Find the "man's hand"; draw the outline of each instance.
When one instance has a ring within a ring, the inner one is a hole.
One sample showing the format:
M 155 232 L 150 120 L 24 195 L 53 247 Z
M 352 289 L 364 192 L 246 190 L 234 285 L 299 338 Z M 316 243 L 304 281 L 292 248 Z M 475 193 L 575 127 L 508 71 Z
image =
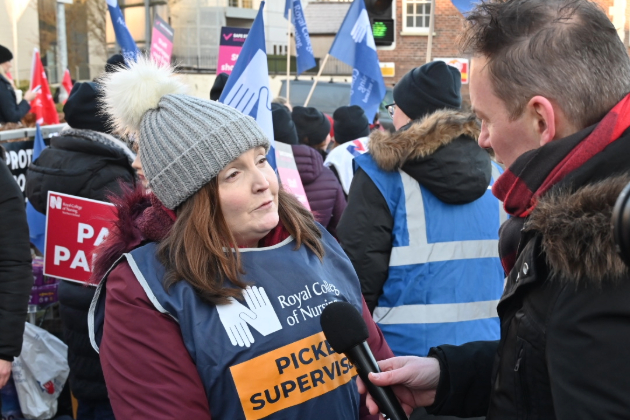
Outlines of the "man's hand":
M 10 376 L 12 367 L 12 362 L 4 360 L 0 360 L 0 390 L 4 387 L 8 380 Z
M 440 375 L 439 361 L 433 358 L 423 358 L 411 356 L 397 357 L 377 362 L 382 372 L 378 374 L 370 373 L 369 378 L 374 385 L 381 386 L 391 386 L 395 394 L 401 403 L 403 409 L 409 415 L 415 408 L 433 405 Z M 376 414 L 380 412 L 379 407 L 368 393 L 366 403 L 371 414 Z M 359 377 L 357 381 L 358 389 L 361 394 L 366 393 L 367 389 Z

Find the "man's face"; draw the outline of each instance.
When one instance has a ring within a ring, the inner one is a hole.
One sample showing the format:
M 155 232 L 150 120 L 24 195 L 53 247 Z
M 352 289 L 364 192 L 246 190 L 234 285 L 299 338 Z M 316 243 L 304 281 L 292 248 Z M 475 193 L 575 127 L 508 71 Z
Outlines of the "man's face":
M 505 103 L 495 95 L 488 69 L 486 67 L 487 59 L 483 57 L 474 57 L 471 66 L 470 97 L 473 110 L 482 123 L 481 132 L 479 138 L 479 145 L 484 148 L 490 148 L 494 150 L 497 161 L 509 167 L 519 156 L 528 151 L 540 147 L 540 133 L 536 131 L 537 123 L 528 117 L 529 113 L 525 112 L 515 120 L 511 120 Z

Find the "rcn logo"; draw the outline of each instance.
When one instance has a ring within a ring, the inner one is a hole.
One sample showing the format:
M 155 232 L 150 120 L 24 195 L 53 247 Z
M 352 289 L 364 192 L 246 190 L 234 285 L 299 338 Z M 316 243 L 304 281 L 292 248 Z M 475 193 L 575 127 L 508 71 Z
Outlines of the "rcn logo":
M 62 207 L 62 198 L 60 197 L 55 196 L 51 195 L 50 198 L 50 203 L 49 205 L 50 209 L 61 209 Z
M 255 340 L 250 331 L 250 326 L 264 336 L 271 334 L 282 329 L 282 325 L 263 287 L 248 287 L 242 292 L 247 305 L 247 307 L 233 298 L 229 298 L 230 303 L 217 306 L 219 317 L 230 339 L 232 345 L 243 347 L 243 346 L 250 347 Z

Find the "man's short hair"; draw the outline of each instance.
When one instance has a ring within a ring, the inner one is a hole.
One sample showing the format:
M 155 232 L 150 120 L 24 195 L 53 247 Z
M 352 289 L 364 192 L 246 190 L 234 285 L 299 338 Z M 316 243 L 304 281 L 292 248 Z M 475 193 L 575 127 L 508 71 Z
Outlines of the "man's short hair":
M 588 0 L 496 0 L 479 4 L 467 17 L 468 26 L 462 40 L 463 51 L 488 58 L 488 70 L 497 97 L 504 101 L 512 119 L 519 117 L 531 98 L 540 95 L 555 102 L 564 112 L 569 121 L 579 130 L 600 121 L 603 116 L 630 91 L 630 58 L 613 24 L 598 5 Z

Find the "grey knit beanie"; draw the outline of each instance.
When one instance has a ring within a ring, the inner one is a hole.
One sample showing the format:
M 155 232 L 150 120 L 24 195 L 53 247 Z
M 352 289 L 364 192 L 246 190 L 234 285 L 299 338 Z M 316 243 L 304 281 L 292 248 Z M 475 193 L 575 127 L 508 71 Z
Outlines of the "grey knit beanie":
M 105 86 L 105 105 L 115 128 L 124 131 L 137 131 L 139 135 L 139 153 L 145 175 L 154 194 L 168 209 L 174 209 L 210 181 L 229 163 L 248 150 L 261 146 L 268 150 L 270 143 L 254 119 L 226 105 L 213 101 L 193 97 L 183 94 L 185 87 L 172 73 L 172 69 L 160 66 L 145 59 L 141 59 L 127 68 L 123 68 L 114 73 L 107 74 L 102 81 Z

